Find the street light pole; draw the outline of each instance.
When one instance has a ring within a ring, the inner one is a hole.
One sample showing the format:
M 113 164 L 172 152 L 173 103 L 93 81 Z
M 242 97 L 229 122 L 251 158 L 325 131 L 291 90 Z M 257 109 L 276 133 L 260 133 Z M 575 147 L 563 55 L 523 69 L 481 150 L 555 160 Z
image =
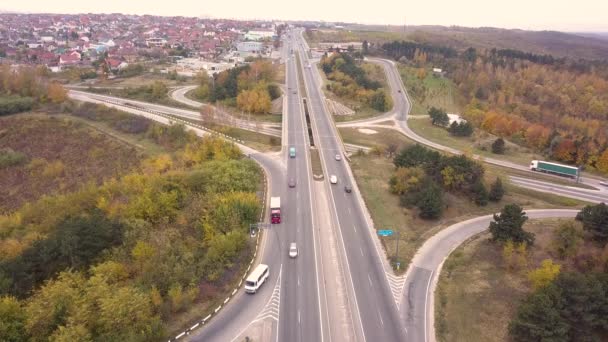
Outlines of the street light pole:
M 396 261 L 397 266 L 397 270 L 399 270 L 400 266 L 400 264 L 398 260 L 399 244 L 399 232 L 396 232 L 397 241 L 396 246 L 395 263 Z

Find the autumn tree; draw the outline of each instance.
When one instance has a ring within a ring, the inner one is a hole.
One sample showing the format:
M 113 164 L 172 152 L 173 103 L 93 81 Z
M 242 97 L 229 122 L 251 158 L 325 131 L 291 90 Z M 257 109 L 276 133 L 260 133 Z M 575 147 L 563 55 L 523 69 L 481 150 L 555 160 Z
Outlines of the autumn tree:
M 48 92 L 48 97 L 52 103 L 60 103 L 64 102 L 67 98 L 67 92 L 63 86 L 60 83 L 56 82 L 52 82 L 48 85 L 47 94 Z
M 528 272 L 527 277 L 531 284 L 533 289 L 536 290 L 542 287 L 546 286 L 554 280 L 558 275 L 560 271 L 561 266 L 558 264 L 554 264 L 551 259 L 546 259 L 542 261 L 542 262 L 540 267 Z
M 410 191 L 417 191 L 422 184 L 426 176 L 424 170 L 420 167 L 412 167 L 408 168 L 404 167 L 400 167 L 395 170 L 394 174 L 389 181 L 390 191 L 394 194 L 402 195 L 403 194 Z
M 246 90 L 240 93 L 237 97 L 237 104 L 238 108 L 243 110 L 249 113 L 259 114 L 268 113 L 271 108 L 271 99 L 268 93 L 267 88 L 263 87 L 257 87 L 252 90 Z
M 27 335 L 25 328 L 26 314 L 23 309 L 22 305 L 16 298 L 8 296 L 0 297 L 0 340 L 10 342 L 17 342 L 25 340 Z

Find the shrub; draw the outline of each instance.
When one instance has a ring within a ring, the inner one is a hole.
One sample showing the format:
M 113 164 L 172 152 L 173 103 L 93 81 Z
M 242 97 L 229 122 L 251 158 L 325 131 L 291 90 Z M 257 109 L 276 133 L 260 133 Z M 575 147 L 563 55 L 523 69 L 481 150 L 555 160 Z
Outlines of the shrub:
M 0 97 L 0 115 L 4 115 L 22 112 L 32 109 L 34 103 L 34 99 L 30 97 L 11 96 L 9 97 Z
M 0 149 L 0 169 L 22 164 L 26 161 L 26 157 L 23 153 L 17 152 L 9 148 Z

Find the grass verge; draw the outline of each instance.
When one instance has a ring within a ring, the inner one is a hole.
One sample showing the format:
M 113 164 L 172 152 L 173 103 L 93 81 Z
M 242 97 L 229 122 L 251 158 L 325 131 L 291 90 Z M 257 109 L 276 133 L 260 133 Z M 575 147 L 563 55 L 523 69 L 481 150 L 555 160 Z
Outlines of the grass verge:
M 319 153 L 317 149 L 315 148 L 310 148 L 309 151 L 310 151 L 311 163 L 311 167 L 313 174 L 314 179 L 317 180 L 322 180 L 324 179 L 324 175 L 321 162 Z

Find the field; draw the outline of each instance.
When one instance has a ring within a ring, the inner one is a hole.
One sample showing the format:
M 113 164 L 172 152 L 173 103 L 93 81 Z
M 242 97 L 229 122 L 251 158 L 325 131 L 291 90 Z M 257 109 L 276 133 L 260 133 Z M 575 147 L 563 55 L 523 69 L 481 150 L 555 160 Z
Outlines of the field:
M 427 114 L 429 108 L 432 107 L 442 108 L 449 113 L 460 113 L 462 108 L 458 90 L 454 84 L 449 79 L 433 75 L 430 69 L 425 69 L 425 77 L 421 80 L 418 76 L 418 69 L 406 66 L 402 64 L 398 64 L 398 69 L 404 84 L 412 101 L 412 107 L 411 114 L 416 115 Z
M 409 263 L 415 252 L 424 241 L 440 230 L 452 224 L 474 217 L 500 211 L 504 204 L 511 203 L 516 203 L 526 207 L 542 208 L 575 207 L 580 206 L 580 202 L 555 195 L 540 193 L 512 186 L 505 181 L 506 194 L 500 203 L 491 203 L 484 207 L 477 206 L 467 198 L 445 193 L 446 206 L 442 218 L 435 220 L 424 220 L 419 218 L 415 209 L 404 208 L 399 205 L 399 197 L 390 193 L 388 181 L 394 170 L 392 160 L 383 155 L 378 156 L 371 154 L 356 154 L 351 157 L 351 166 L 360 190 L 377 229 L 393 229 L 398 231 L 400 236 L 398 260 L 405 266 Z M 367 135 L 352 129 L 339 129 L 346 143 L 364 144 L 369 146 L 370 142 L 382 147 L 392 143 L 401 146 L 411 145 L 411 141 L 395 132 L 395 135 L 383 130 L 378 134 Z M 498 176 L 504 177 L 504 169 L 486 168 L 485 178 L 486 184 L 490 184 Z M 393 256 L 396 251 L 396 240 L 384 240 L 384 246 L 388 255 Z
M 520 271 L 506 271 L 502 257 L 502 249 L 489 241 L 490 233 L 483 233 L 467 241 L 453 252 L 444 265 L 437 288 L 435 305 L 436 329 L 438 341 L 508 341 L 508 323 L 515 312 L 519 302 L 531 289 L 524 273 Z M 530 220 L 523 228 L 536 234 L 536 242 L 529 252 L 527 269 L 538 268 L 543 259 L 551 258 L 550 251 L 550 244 L 552 233 L 558 226 L 561 221 L 556 219 Z
M 34 201 L 45 195 L 56 193 L 66 193 L 74 191 L 84 184 L 90 182 L 100 184 L 103 180 L 118 176 L 127 172 L 138 165 L 142 155 L 134 146 L 111 138 L 78 122 L 67 119 L 44 116 L 33 116 L 21 114 L 17 116 L 10 116 L 0 119 L 0 149 L 9 148 L 25 155 L 25 159 L 21 164 L 0 168 L 0 206 L 0 213 L 5 213 L 16 209 L 28 202 Z

